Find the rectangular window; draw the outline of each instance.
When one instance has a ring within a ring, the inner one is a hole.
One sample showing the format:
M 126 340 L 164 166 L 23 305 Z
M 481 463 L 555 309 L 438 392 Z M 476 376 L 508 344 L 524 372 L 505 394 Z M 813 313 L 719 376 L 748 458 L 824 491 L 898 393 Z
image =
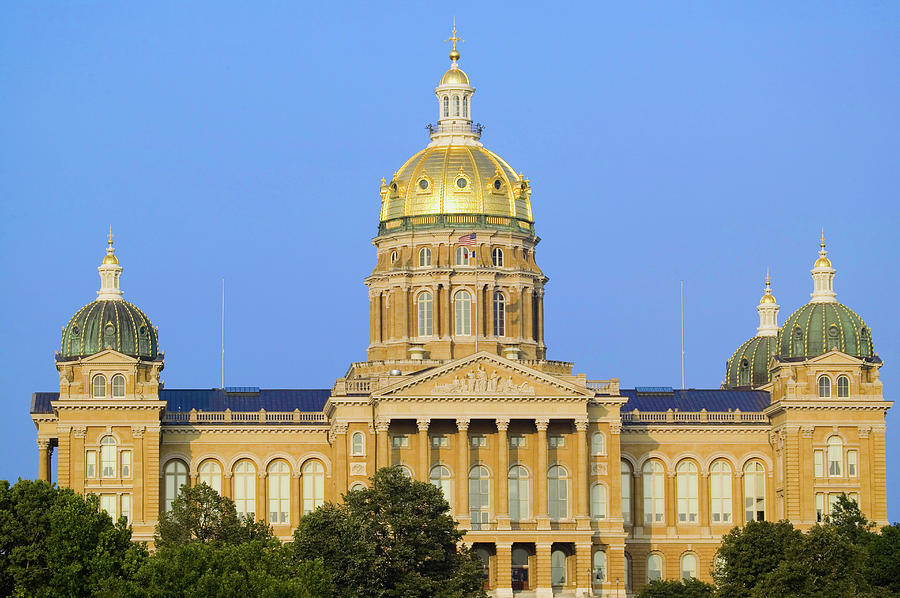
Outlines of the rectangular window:
M 847 473 L 849 477 L 857 477 L 857 472 L 858 452 L 855 450 L 851 450 L 847 452 Z
M 820 523 L 823 522 L 824 517 L 825 499 L 825 495 L 822 493 L 817 493 L 815 496 L 816 518 L 816 521 Z
M 854 501 L 859 505 L 859 494 L 857 493 L 850 493 L 847 497 Z
M 116 494 L 102 494 L 100 497 L 100 508 L 108 514 L 114 521 L 117 519 L 116 512 Z
M 814 453 L 814 475 L 816 478 L 820 478 L 824 477 L 824 451 L 820 450 L 816 450 Z
M 85 462 L 85 472 L 86 478 L 91 479 L 95 479 L 97 476 L 97 455 L 96 451 L 90 450 L 86 451 Z
M 449 438 L 445 435 L 435 435 L 431 437 L 431 439 L 433 448 L 449 448 Z
M 408 448 L 409 444 L 408 436 L 404 435 L 393 435 L 392 438 L 392 446 L 395 448 Z
M 560 448 L 565 446 L 565 437 L 560 435 L 552 435 L 548 437 L 548 444 L 550 448 Z
M 622 516 L 625 524 L 629 526 L 632 522 L 631 509 L 631 493 L 632 475 L 630 470 L 623 470 L 621 473 L 621 504 Z
M 128 523 L 131 524 L 131 509 L 130 511 L 131 503 L 131 494 L 122 494 L 120 497 L 120 508 L 119 512 L 120 516 L 125 517 Z
M 826 514 L 829 516 L 831 515 L 836 504 L 840 494 L 836 493 L 828 494 L 828 510 Z
M 121 474 L 123 478 L 131 478 L 132 454 L 132 450 L 124 450 L 120 452 L 121 470 Z
M 472 448 L 482 448 L 487 446 L 487 440 L 486 436 L 482 435 L 474 435 L 470 437 L 470 444 Z
M 509 436 L 509 444 L 510 448 L 526 448 L 526 440 L 525 436 L 521 435 L 515 435 L 513 436 Z

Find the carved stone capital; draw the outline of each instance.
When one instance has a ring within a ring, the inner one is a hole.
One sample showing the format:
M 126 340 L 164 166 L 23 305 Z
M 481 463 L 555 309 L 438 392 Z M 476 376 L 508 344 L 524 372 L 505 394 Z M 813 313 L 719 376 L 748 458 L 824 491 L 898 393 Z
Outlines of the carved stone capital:
M 859 438 L 864 439 L 868 439 L 872 430 L 872 426 L 858 426 L 858 434 Z
M 72 432 L 75 437 L 83 439 L 86 435 L 86 427 L 82 426 L 72 426 Z
M 416 423 L 418 431 L 422 433 L 427 432 L 429 428 L 430 424 L 430 418 L 417 418 Z
M 535 426 L 539 432 L 546 432 L 549 426 L 549 422 L 550 422 L 549 418 L 537 418 L 533 421 L 535 421 Z
M 332 424 L 331 431 L 334 434 L 346 434 L 348 427 L 348 422 L 336 422 Z
M 146 428 L 145 426 L 139 425 L 133 425 L 131 428 L 133 438 L 143 438 Z
M 618 422 L 614 422 L 609 425 L 610 434 L 617 435 L 621 433 L 622 424 Z
M 814 426 L 802 426 L 800 430 L 802 437 L 806 438 L 810 438 L 813 436 L 814 430 Z
M 457 418 L 456 423 L 458 431 L 462 432 L 468 430 L 470 423 L 470 418 Z
M 39 449 L 44 451 L 49 450 L 50 446 L 50 438 L 37 438 L 37 445 Z
M 390 424 L 390 418 L 379 418 L 375 420 L 375 428 L 377 432 L 381 433 L 385 433 L 389 430 Z
M 574 421 L 575 428 L 577 432 L 582 432 L 586 431 L 588 424 L 588 418 L 576 418 Z
M 496 418 L 495 423 L 498 430 L 503 432 L 507 431 L 510 423 L 510 418 Z
M 233 478 L 233 474 L 231 471 L 227 471 L 223 473 L 223 477 L 226 479 L 230 479 Z

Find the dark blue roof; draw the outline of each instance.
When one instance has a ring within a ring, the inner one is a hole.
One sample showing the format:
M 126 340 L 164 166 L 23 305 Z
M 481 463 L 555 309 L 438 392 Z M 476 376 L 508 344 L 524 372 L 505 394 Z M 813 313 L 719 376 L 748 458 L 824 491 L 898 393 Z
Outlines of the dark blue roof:
M 738 410 L 742 412 L 762 412 L 770 403 L 770 394 L 766 391 L 747 390 L 691 389 L 676 389 L 669 392 L 642 392 L 635 389 L 621 389 L 619 393 L 629 399 L 620 411 L 627 412 L 637 409 L 642 412 L 663 412 L 670 409 L 686 412 L 698 412 L 704 409 L 709 412 L 724 412 Z
M 264 409 L 268 412 L 288 412 L 296 410 L 307 412 L 321 412 L 330 393 L 330 389 L 262 389 L 257 392 L 226 392 L 221 389 L 162 389 L 159 393 L 160 400 L 167 401 L 167 412 L 188 412 L 192 409 L 209 412 L 225 411 L 226 408 L 238 412 L 249 412 Z M 32 398 L 31 413 L 52 413 L 50 402 L 58 399 L 59 393 L 47 392 L 36 392 Z

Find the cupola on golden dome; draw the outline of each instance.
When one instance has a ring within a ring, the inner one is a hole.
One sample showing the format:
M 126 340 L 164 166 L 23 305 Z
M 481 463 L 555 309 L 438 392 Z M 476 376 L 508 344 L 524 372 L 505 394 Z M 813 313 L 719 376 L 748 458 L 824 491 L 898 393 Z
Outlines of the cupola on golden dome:
M 435 90 L 439 111 L 437 125 L 428 125 L 431 142 L 405 162 L 388 181 L 382 181 L 381 194 L 380 233 L 401 229 L 441 226 L 465 226 L 471 228 L 503 228 L 533 232 L 533 219 L 530 199 L 531 189 L 527 178 L 518 173 L 500 156 L 484 147 L 480 140 L 483 125 L 472 121 L 471 110 L 473 91 L 467 74 L 458 67 L 459 54 L 456 44 L 461 41 L 454 28 L 449 40 L 453 45 L 450 55 L 451 67 L 444 74 Z

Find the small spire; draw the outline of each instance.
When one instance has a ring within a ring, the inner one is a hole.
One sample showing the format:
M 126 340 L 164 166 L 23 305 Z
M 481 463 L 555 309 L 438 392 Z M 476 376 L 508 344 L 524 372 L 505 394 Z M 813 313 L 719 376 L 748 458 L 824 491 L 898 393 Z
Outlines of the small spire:
M 455 24 L 455 16 L 454 18 L 451 36 L 445 41 L 452 42 L 452 48 L 449 55 L 452 62 L 451 68 L 458 68 L 457 62 L 460 58 L 460 54 L 457 49 L 457 42 L 463 42 L 465 41 L 458 36 Z
M 824 250 L 826 246 L 825 239 L 824 230 L 824 226 L 821 230 L 820 249 Z
M 757 330 L 757 336 L 776 336 L 778 332 L 777 316 L 779 309 L 776 300 L 771 291 L 771 277 L 767 268 L 765 283 L 765 290 L 763 295 L 757 308 L 760 319 L 760 324 Z
M 117 258 L 115 255 L 115 250 L 113 244 L 113 235 L 111 231 L 111 225 L 109 228 L 108 239 L 107 241 L 108 245 L 106 251 L 107 255 L 103 258 L 102 264 L 105 265 L 109 264 L 116 265 L 119 263 Z
M 98 268 L 101 278 L 101 289 L 97 292 L 99 300 L 121 300 L 122 296 L 122 292 L 119 286 L 119 279 L 123 270 L 115 254 L 115 249 L 113 243 L 113 237 L 110 225 L 107 241 L 106 255 L 103 259 L 101 264 Z
M 833 286 L 835 271 L 830 260 L 827 256 L 826 246 L 823 228 L 820 239 L 820 249 L 818 253 L 819 257 L 815 262 L 811 272 L 814 283 L 814 288 L 811 298 L 811 302 L 836 302 L 836 296 Z

